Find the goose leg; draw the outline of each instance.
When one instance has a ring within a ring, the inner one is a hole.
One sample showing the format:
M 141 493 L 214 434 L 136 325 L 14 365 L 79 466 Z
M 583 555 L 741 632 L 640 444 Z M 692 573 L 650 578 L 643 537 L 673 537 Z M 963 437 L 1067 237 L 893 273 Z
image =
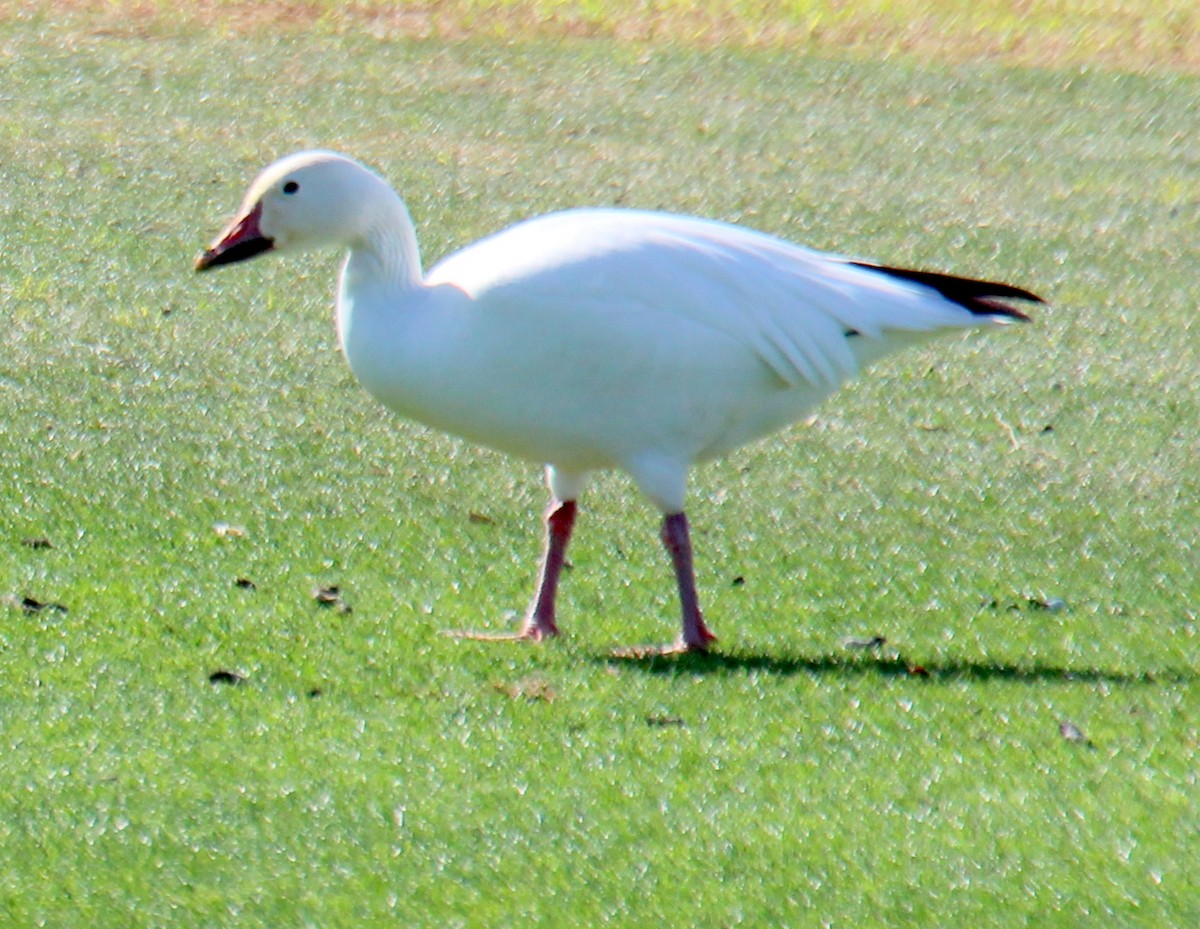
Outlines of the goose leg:
M 554 501 L 547 512 L 545 519 L 547 529 L 545 550 L 542 559 L 538 589 L 527 615 L 520 636 L 537 640 L 557 635 L 559 631 L 555 622 L 556 597 L 559 580 L 565 561 L 565 554 L 572 532 L 578 505 L 574 500 Z
M 677 583 L 682 617 L 682 630 L 680 638 L 674 643 L 664 646 L 641 646 L 617 649 L 611 653 L 614 658 L 641 659 L 655 656 L 707 651 L 716 638 L 704 623 L 699 605 L 694 575 L 692 552 L 686 515 L 682 512 L 665 515 L 661 531 L 661 539 L 671 559 Z
M 575 500 L 555 500 L 547 511 L 545 519 L 547 529 L 545 549 L 541 563 L 538 588 L 520 631 L 513 633 L 497 633 L 453 631 L 447 634 L 457 638 L 491 641 L 543 640 L 559 633 L 555 620 L 555 609 L 557 589 L 578 506 Z
M 682 631 L 680 639 L 669 652 L 705 651 L 716 638 L 705 625 L 699 605 L 695 582 L 691 544 L 686 515 L 682 512 L 665 515 L 661 533 L 661 539 L 671 558 L 677 583 L 682 614 Z

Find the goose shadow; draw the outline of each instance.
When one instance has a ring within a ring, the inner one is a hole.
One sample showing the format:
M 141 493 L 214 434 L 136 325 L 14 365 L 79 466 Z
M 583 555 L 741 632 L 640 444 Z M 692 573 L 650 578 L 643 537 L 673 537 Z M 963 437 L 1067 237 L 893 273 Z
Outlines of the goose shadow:
M 1126 672 L 1101 668 L 1064 666 L 1033 661 L 1014 663 L 949 659 L 918 664 L 894 653 L 863 654 L 784 655 L 733 651 L 729 652 L 701 652 L 670 655 L 653 654 L 633 657 L 596 653 L 591 656 L 597 662 L 661 676 L 702 674 L 715 676 L 745 673 L 762 673 L 784 677 L 803 675 L 818 677 L 822 676 L 899 678 L 932 683 L 1005 681 L 1029 684 L 1060 684 L 1161 685 L 1194 683 L 1199 677 L 1194 669 L 1162 668 Z

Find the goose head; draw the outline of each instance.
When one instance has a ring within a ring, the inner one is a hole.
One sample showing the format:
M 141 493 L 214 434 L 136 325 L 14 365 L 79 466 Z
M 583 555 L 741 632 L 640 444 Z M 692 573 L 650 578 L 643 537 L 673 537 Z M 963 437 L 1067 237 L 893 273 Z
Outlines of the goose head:
M 331 152 L 311 151 L 290 155 L 265 168 L 250 186 L 239 212 L 208 249 L 197 258 L 195 268 L 199 271 L 248 259 L 266 252 L 300 252 L 332 247 L 352 247 L 357 241 L 368 237 L 381 212 L 396 200 L 395 194 L 383 180 L 352 159 Z

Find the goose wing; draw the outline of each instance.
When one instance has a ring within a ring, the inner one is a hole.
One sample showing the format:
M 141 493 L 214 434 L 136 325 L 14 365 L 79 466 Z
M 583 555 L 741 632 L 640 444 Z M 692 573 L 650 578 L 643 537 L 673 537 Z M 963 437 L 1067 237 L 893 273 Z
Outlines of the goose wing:
M 637 314 L 646 334 L 677 336 L 682 350 L 693 327 L 724 335 L 730 346 L 749 350 L 787 386 L 832 386 L 857 372 L 858 363 L 851 339 L 886 340 L 891 334 L 915 334 L 1024 318 L 1006 299 L 1039 299 L 1017 287 L 885 266 L 820 253 L 762 233 L 722 223 L 661 213 L 622 210 L 573 210 L 526 221 L 476 243 L 438 263 L 427 276 L 430 284 L 451 283 L 484 303 L 552 311 L 557 325 L 570 329 L 574 313 Z

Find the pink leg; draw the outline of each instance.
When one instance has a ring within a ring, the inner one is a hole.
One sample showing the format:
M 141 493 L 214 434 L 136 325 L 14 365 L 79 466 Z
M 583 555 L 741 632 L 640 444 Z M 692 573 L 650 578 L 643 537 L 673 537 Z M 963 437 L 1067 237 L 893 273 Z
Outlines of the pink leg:
M 491 641 L 542 640 L 558 634 L 555 618 L 555 603 L 559 579 L 565 562 L 566 549 L 572 532 L 577 506 L 574 499 L 552 503 L 546 514 L 547 533 L 545 550 L 541 564 L 538 590 L 519 632 L 503 633 L 453 631 L 446 634 L 456 638 Z
M 698 601 L 694 575 L 692 552 L 686 515 L 681 512 L 667 515 L 664 519 L 661 534 L 662 541 L 671 557 L 677 582 L 682 613 L 682 637 L 672 651 L 704 651 L 716 638 L 704 624 Z
M 539 640 L 556 635 L 559 631 L 555 622 L 555 608 L 558 583 L 565 560 L 565 554 L 573 528 L 577 509 L 576 500 L 553 502 L 546 515 L 546 544 L 541 566 L 538 589 L 519 636 Z

